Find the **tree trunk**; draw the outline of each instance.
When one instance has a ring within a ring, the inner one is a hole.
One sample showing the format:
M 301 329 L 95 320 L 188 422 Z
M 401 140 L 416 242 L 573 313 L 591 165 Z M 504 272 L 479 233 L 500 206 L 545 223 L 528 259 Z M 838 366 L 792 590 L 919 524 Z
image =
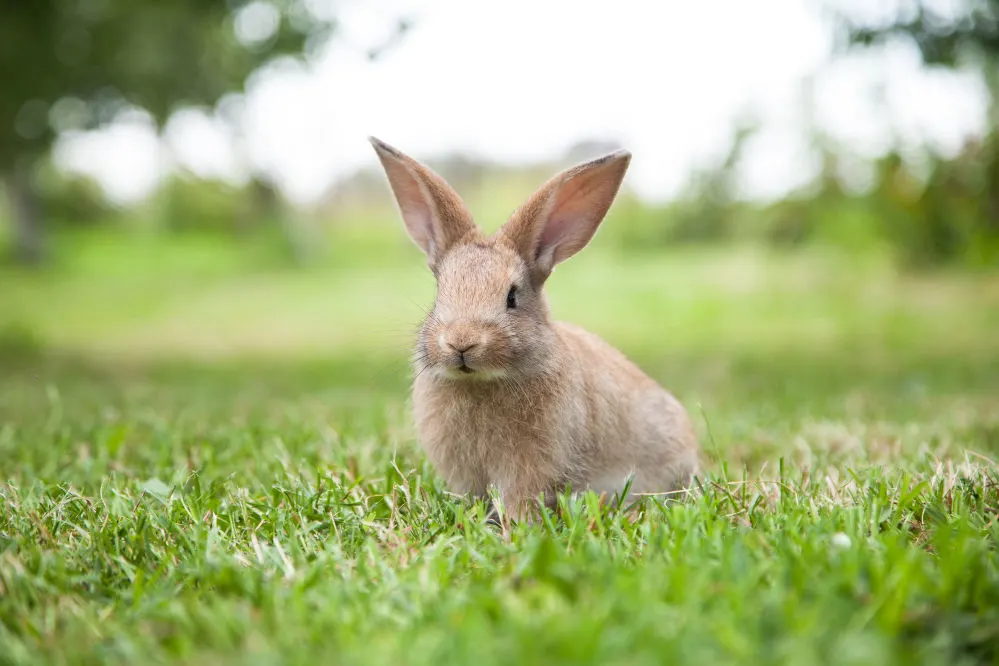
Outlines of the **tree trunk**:
M 5 177 L 10 208 L 10 218 L 12 229 L 12 246 L 13 258 L 16 262 L 27 265 L 40 264 L 44 258 L 44 237 L 41 218 L 31 180 L 30 163 L 21 162 L 14 166 Z

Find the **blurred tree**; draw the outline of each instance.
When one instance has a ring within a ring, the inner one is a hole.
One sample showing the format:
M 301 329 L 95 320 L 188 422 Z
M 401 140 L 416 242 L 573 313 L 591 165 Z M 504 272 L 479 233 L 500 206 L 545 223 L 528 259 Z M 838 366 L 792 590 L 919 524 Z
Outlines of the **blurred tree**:
M 965 0 L 958 2 L 943 3 L 917 0 L 897 3 L 896 11 L 880 21 L 873 22 L 842 13 L 836 14 L 845 30 L 846 46 L 883 44 L 890 39 L 899 37 L 913 40 L 926 64 L 954 67 L 971 58 L 985 59 L 992 68 L 999 62 L 999 0 Z
M 999 0 L 966 0 L 948 3 L 914 0 L 898 3 L 894 11 L 878 21 L 863 20 L 841 12 L 835 13 L 842 30 L 841 49 L 882 45 L 898 38 L 914 42 L 925 65 L 969 69 L 979 72 L 991 98 L 986 135 L 981 143 L 966 146 L 955 159 L 945 160 L 936 155 L 931 156 L 931 173 L 920 195 L 904 205 L 897 185 L 904 172 L 896 155 L 889 155 L 878 166 L 878 188 L 890 210 L 888 226 L 897 243 L 907 250 L 909 262 L 923 264 L 951 260 L 980 265 L 999 265 Z
M 0 0 L 0 63 L 4 72 L 0 95 L 0 172 L 9 190 L 15 255 L 23 261 L 39 261 L 43 255 L 41 220 L 33 194 L 33 168 L 61 131 L 94 128 L 110 122 L 126 107 L 141 107 L 161 126 L 176 108 L 183 106 L 214 106 L 225 93 L 241 90 L 248 76 L 268 60 L 282 54 L 297 54 L 321 44 L 336 28 L 330 12 L 316 12 L 319 2 L 297 0 Z M 399 22 L 397 33 L 404 32 L 409 23 Z
M 714 242 L 734 236 L 738 223 L 736 212 L 738 197 L 738 168 L 744 156 L 746 145 L 759 130 L 760 126 L 756 118 L 746 118 L 737 123 L 730 146 L 721 157 L 706 166 L 694 170 L 672 211 L 672 221 L 666 228 L 672 242 Z
M 70 227 L 92 226 L 116 219 L 120 213 L 106 198 L 100 184 L 89 176 L 63 172 L 55 165 L 50 157 L 44 157 L 38 161 L 33 170 L 32 187 L 33 199 L 51 227 Z

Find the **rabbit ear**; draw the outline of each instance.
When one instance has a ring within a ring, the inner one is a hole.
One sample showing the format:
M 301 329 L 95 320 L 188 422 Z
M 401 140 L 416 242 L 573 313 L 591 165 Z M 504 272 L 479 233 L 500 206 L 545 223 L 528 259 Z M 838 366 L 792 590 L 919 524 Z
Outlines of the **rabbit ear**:
M 631 154 L 623 149 L 569 169 L 555 176 L 535 192 L 504 226 L 501 233 L 516 246 L 519 252 L 539 281 L 544 281 L 556 264 L 578 252 L 590 241 L 610 207 L 618 191 L 630 162 Z
M 383 166 L 409 234 L 427 256 L 429 266 L 433 270 L 444 253 L 468 233 L 476 229 L 469 211 L 455 191 L 438 175 L 412 158 L 374 137 L 368 137 Z

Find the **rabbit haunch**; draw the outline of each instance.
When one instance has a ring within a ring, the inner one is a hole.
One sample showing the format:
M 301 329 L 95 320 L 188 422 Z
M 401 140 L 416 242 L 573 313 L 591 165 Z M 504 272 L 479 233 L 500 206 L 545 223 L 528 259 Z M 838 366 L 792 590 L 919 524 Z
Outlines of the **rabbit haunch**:
M 437 281 L 436 302 L 419 329 L 412 399 L 418 437 L 432 463 L 454 491 L 484 497 L 492 486 L 515 515 L 522 515 L 542 493 L 549 502 L 565 486 L 617 494 L 631 477 L 631 493 L 675 493 L 687 489 L 698 470 L 699 448 L 688 415 L 679 402 L 615 348 L 580 327 L 552 320 L 542 288 L 555 265 L 581 250 L 592 238 L 617 193 L 631 157 L 622 150 L 562 172 L 543 184 L 495 235 L 487 237 L 477 228 L 459 195 L 435 172 L 379 140 L 372 138 L 410 236 L 424 252 Z

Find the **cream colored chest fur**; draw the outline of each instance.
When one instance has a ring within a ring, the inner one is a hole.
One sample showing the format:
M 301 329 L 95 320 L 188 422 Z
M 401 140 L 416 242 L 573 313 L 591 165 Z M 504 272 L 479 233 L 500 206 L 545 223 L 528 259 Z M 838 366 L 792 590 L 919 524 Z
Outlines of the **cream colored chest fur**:
M 522 388 L 473 386 L 468 382 L 452 383 L 428 379 L 424 384 L 415 386 L 413 399 L 418 438 L 429 458 L 455 492 L 484 496 L 491 485 L 504 496 L 551 492 L 555 486 L 578 477 L 580 456 L 573 454 L 579 447 L 581 430 L 561 395 Z M 568 419 L 551 418 L 554 413 L 565 415 Z

